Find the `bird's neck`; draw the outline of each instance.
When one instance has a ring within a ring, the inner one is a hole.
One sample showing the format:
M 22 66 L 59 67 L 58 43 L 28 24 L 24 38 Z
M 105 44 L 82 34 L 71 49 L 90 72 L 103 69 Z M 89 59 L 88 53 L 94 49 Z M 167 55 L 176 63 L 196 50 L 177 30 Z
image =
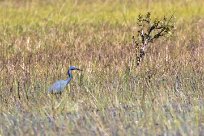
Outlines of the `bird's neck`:
M 68 77 L 66 81 L 66 85 L 70 82 L 72 78 L 70 77 Z
M 68 75 L 71 80 L 73 77 L 71 70 L 68 70 Z

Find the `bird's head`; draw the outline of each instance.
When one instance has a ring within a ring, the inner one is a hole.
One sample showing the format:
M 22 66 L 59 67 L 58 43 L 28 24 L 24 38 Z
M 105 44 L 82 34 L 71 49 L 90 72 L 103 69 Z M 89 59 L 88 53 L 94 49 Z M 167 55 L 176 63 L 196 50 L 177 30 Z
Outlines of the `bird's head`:
M 70 66 L 69 69 L 70 70 L 77 70 L 82 71 L 82 70 L 74 66 Z
M 73 70 L 77 70 L 82 71 L 82 70 L 74 66 L 70 66 L 68 72 L 69 77 L 72 78 L 73 78 L 71 71 Z

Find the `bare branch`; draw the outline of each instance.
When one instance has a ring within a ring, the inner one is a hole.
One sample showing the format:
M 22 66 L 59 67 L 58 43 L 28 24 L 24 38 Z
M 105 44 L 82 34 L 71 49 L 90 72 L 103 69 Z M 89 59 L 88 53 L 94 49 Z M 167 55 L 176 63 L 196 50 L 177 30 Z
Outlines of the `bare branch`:
M 139 15 L 138 17 L 138 21 L 137 23 L 138 27 L 139 27 L 137 40 L 136 41 L 134 37 L 134 43 L 137 43 L 137 47 L 139 51 L 138 53 L 137 51 L 137 62 L 138 66 L 139 64 L 145 55 L 145 53 L 148 48 L 149 44 L 153 42 L 157 39 L 161 37 L 165 36 L 174 28 L 173 19 L 174 16 L 173 13 L 169 19 L 164 16 L 163 19 L 156 19 L 152 20 L 151 17 L 151 13 L 149 12 L 145 15 Z

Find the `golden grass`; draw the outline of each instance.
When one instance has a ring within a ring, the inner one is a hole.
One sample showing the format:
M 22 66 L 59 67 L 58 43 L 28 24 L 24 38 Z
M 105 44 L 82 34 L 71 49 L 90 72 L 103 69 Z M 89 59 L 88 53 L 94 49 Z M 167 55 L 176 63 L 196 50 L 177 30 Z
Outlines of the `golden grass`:
M 5 135 L 117 135 L 199 135 L 203 135 L 204 125 L 204 95 L 203 91 L 204 85 L 204 49 L 203 45 L 204 41 L 204 13 L 202 0 L 194 1 L 163 1 L 157 0 L 150 2 L 146 1 L 142 2 L 138 1 L 108 1 L 104 2 L 100 1 L 94 2 L 90 0 L 90 3 L 81 1 L 76 2 L 70 1 L 56 3 L 56 1 L 41 2 L 36 0 L 32 2 L 22 1 L 5 1 L 1 2 L 0 11 L 0 46 L 0 95 L 1 99 L 0 134 Z M 148 51 L 146 56 L 140 66 L 136 67 L 136 60 L 131 42 L 131 37 L 136 34 L 137 29 L 136 22 L 137 15 L 150 10 L 155 17 L 162 17 L 163 15 L 175 12 L 176 20 L 176 27 L 173 36 L 161 39 L 152 44 Z M 47 94 L 47 89 L 51 83 L 59 79 L 65 79 L 67 70 L 70 65 L 76 65 L 83 69 L 82 73 L 75 72 L 73 80 L 60 98 Z

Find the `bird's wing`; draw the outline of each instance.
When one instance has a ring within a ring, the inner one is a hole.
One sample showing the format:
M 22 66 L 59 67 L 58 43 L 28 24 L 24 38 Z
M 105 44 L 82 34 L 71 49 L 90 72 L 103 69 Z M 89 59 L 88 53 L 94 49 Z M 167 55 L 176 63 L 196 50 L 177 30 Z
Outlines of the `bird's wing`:
M 65 86 L 66 82 L 64 80 L 60 80 L 56 82 L 49 88 L 48 92 L 53 93 L 60 93 L 62 90 L 63 92 L 63 90 L 66 85 Z
M 60 82 L 61 81 L 58 81 L 56 82 L 50 87 L 48 91 L 52 93 L 53 93 L 60 90 L 61 87 Z

